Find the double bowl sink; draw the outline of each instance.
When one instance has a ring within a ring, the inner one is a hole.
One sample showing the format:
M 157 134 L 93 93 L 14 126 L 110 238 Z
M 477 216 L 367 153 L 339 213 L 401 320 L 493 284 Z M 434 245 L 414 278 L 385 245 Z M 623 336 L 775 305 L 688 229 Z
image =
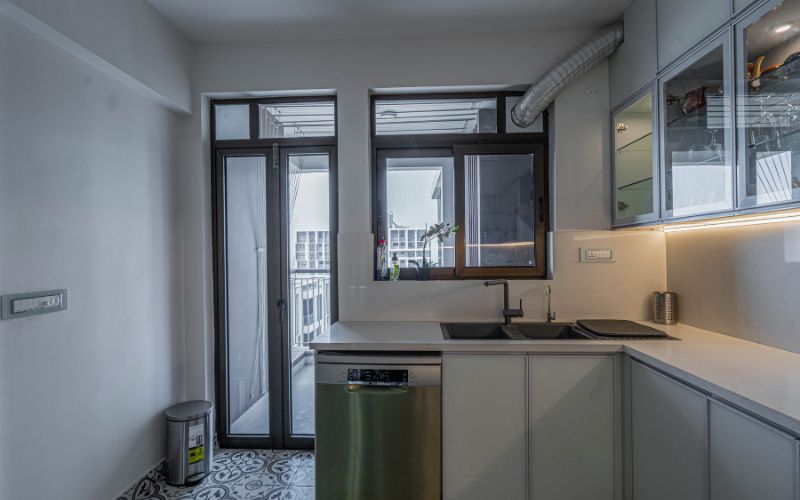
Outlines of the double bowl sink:
M 577 328 L 573 323 L 519 323 L 506 326 L 501 323 L 442 323 L 441 326 L 445 339 L 462 340 L 590 340 L 595 338 Z

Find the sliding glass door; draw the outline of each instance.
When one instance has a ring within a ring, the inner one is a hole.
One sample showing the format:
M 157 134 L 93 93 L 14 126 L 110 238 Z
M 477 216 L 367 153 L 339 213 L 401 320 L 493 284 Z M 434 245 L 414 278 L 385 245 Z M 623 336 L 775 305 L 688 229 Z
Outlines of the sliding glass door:
M 329 146 L 285 146 L 268 148 L 217 149 L 215 162 L 218 344 L 218 432 L 222 446 L 289 448 L 312 448 L 314 433 L 314 365 L 309 343 L 326 332 L 336 317 L 335 241 L 336 185 L 334 148 Z

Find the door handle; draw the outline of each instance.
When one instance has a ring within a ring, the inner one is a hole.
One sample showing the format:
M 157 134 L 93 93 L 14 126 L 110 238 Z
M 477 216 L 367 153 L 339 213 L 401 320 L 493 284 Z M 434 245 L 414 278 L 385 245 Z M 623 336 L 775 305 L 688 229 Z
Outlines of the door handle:
M 280 324 L 282 325 L 284 321 L 284 314 L 286 301 L 284 299 L 280 299 L 276 301 L 276 307 Z

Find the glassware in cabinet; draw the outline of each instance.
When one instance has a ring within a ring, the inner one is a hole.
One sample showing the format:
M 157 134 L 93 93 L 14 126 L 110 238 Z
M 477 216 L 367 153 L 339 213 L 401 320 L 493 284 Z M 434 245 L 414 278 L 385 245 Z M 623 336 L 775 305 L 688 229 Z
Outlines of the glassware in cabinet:
M 730 33 L 726 31 L 693 54 L 661 78 L 660 119 L 663 140 L 662 147 L 663 181 L 663 215 L 665 219 L 686 217 L 733 210 L 733 183 L 731 115 L 731 89 L 729 71 L 731 56 Z
M 737 25 L 736 112 L 737 116 L 739 208 L 785 204 L 800 200 L 800 0 L 785 0 L 767 3 L 744 18 Z

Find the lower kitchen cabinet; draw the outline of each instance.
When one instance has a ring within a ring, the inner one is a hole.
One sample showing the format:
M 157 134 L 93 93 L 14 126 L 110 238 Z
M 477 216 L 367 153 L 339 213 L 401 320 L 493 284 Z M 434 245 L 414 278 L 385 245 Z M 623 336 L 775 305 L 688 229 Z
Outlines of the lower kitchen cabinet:
M 710 445 L 710 484 L 711 500 L 797 500 L 798 465 L 794 438 L 772 427 L 721 403 L 711 400 L 709 407 Z
M 632 360 L 630 372 L 631 403 L 630 408 L 630 428 L 631 436 L 629 450 L 632 476 L 631 485 L 634 500 L 706 500 L 708 496 L 708 413 L 706 396 L 664 375 Z
M 617 446 L 620 429 L 617 416 L 619 400 L 617 358 L 612 355 L 536 355 L 529 358 L 529 396 L 530 498 L 537 500 L 611 500 L 619 497 L 617 484 Z
M 527 472 L 526 467 L 526 355 L 444 355 L 442 364 L 443 499 L 447 500 L 526 499 Z

